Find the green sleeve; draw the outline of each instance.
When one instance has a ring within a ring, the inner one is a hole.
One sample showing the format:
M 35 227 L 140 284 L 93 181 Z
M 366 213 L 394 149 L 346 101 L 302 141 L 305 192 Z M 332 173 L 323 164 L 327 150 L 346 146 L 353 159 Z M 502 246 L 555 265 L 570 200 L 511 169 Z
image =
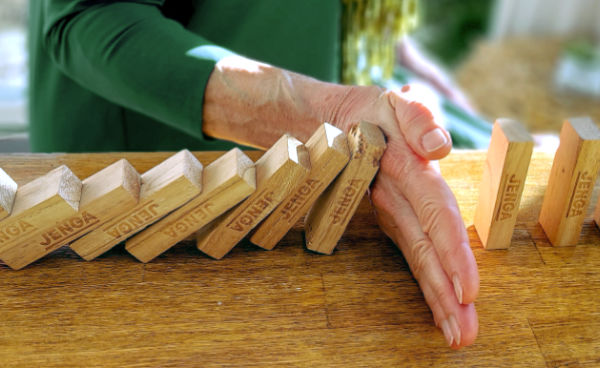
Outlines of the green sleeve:
M 164 16 L 161 11 L 162 1 L 98 1 L 46 0 L 44 9 L 43 44 L 50 57 L 63 72 L 81 86 L 112 102 L 154 118 L 195 137 L 202 137 L 201 121 L 203 97 L 206 84 L 216 62 L 231 52 L 211 45 L 209 41 L 185 29 L 182 24 Z

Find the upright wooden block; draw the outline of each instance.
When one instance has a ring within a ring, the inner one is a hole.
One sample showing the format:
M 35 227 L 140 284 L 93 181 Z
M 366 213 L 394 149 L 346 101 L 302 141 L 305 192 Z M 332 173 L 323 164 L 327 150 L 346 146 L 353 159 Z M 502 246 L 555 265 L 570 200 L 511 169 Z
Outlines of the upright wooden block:
M 568 246 L 577 244 L 600 165 L 600 131 L 590 118 L 575 118 L 567 121 L 563 124 L 560 135 L 560 144 L 555 155 L 539 218 L 540 223 L 551 243 L 556 246 Z
M 315 203 L 308 213 L 305 226 L 306 244 L 308 249 L 325 254 L 331 254 L 345 230 L 351 218 L 355 212 L 369 185 L 379 169 L 379 161 L 386 148 L 385 139 L 381 130 L 375 125 L 362 121 L 351 129 L 348 141 L 351 154 L 350 161 L 340 175 Z
M 482 180 L 479 191 L 479 201 L 475 211 L 474 225 L 485 249 L 507 249 L 510 245 L 513 232 L 517 217 L 521 197 L 533 149 L 533 142 L 532 138 L 523 126 L 516 121 L 505 119 L 498 119 L 494 124 Z
M 140 176 L 136 171 L 126 160 L 122 159 L 84 180 L 81 189 L 81 196 L 78 213 L 61 221 L 51 221 L 41 227 L 37 233 L 31 237 L 22 237 L 17 245 L 3 253 L 3 260 L 14 269 L 20 269 L 39 259 L 60 247 L 92 231 L 101 225 L 135 206 L 139 200 L 140 182 Z
M 0 168 L 0 220 L 1 220 L 9 216 L 12 210 L 13 205 L 17 190 L 17 183 L 5 172 Z
M 150 226 L 126 242 L 126 249 L 139 260 L 143 262 L 150 261 L 177 243 L 185 239 L 240 202 L 254 192 L 256 184 L 254 163 L 240 149 L 234 148 L 206 167 L 203 173 L 203 190 L 201 194 L 156 223 Z
M 314 202 L 345 166 L 349 159 L 349 153 L 346 135 L 339 129 L 327 123 L 323 123 L 305 144 L 310 157 L 311 171 L 307 178 L 301 182 L 295 188 L 269 216 L 266 220 L 261 223 L 250 238 L 251 242 L 265 249 L 272 250 L 292 227 L 310 208 Z
M 15 248 L 21 245 L 23 241 L 40 234 L 49 226 L 57 225 L 77 214 L 81 193 L 82 182 L 67 167 L 63 165 L 36 179 L 18 188 L 11 215 L 0 222 L 0 258 L 11 267 L 18 268 L 16 264 L 12 263 Z
M 305 146 L 299 140 L 284 134 L 256 163 L 256 191 L 245 201 L 210 224 L 208 228 L 198 234 L 197 241 L 197 248 L 212 257 L 218 259 L 222 258 L 280 203 L 293 190 L 297 183 L 305 179 L 310 169 L 310 158 Z
M 91 260 L 107 251 L 120 242 L 134 235 L 139 231 L 158 220 L 165 215 L 189 201 L 201 192 L 202 164 L 187 150 L 183 150 L 167 159 L 141 176 L 141 183 L 140 198 L 137 205 L 108 222 L 71 244 L 71 248 L 84 259 Z

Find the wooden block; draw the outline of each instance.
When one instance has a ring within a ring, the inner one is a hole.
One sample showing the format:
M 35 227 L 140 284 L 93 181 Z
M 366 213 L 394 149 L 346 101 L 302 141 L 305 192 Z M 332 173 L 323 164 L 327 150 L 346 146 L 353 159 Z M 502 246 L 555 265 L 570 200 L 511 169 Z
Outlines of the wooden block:
M 10 215 L 14 202 L 17 190 L 17 183 L 5 172 L 0 168 L 0 220 L 4 219 Z
M 143 262 L 148 262 L 209 223 L 243 200 L 255 191 L 256 185 L 254 164 L 240 149 L 234 148 L 206 167 L 203 173 L 203 190 L 201 194 L 159 221 L 144 230 L 126 242 L 126 249 L 139 260 Z
M 485 249 L 507 249 L 510 245 L 522 194 L 533 149 L 533 142 L 532 138 L 523 126 L 516 121 L 505 119 L 498 119 L 493 126 L 491 140 L 487 154 L 486 163 L 479 191 L 479 198 L 474 217 L 474 225 Z
M 381 130 L 375 125 L 362 121 L 351 129 L 348 140 L 351 157 L 349 162 L 345 168 L 332 184 L 315 203 L 308 213 L 305 228 L 307 248 L 316 252 L 327 254 L 331 254 L 345 230 L 348 223 L 355 212 L 370 183 L 379 169 L 379 161 L 386 148 L 385 139 Z
M 339 129 L 327 123 L 323 123 L 305 144 L 310 157 L 311 170 L 307 178 L 299 184 L 295 188 L 269 216 L 266 220 L 261 223 L 250 238 L 251 242 L 265 249 L 272 250 L 292 227 L 310 208 L 314 202 L 345 166 L 349 159 L 349 153 L 346 135 Z
M 134 235 L 139 231 L 158 220 L 168 213 L 181 206 L 199 194 L 201 189 L 202 164 L 187 150 L 182 150 L 146 172 L 141 177 L 140 199 L 137 205 L 108 222 L 71 244 L 71 248 L 84 259 L 91 260 L 107 251 L 120 242 Z
M 140 182 L 140 177 L 137 172 L 126 160 L 122 159 L 84 180 L 81 189 L 81 196 L 78 213 L 61 221 L 50 221 L 32 237 L 22 237 L 19 243 L 3 254 L 3 260 L 14 269 L 20 269 L 30 264 L 62 246 L 90 232 L 135 206 L 139 200 Z
M 540 223 L 551 243 L 556 246 L 568 246 L 577 244 L 598 172 L 600 161 L 600 131 L 590 118 L 575 118 L 567 121 L 563 124 L 560 135 L 560 144 L 555 155 L 539 218 Z
M 305 146 L 298 140 L 288 135 L 283 135 L 256 163 L 256 191 L 246 200 L 213 222 L 210 226 L 210 230 L 201 231 L 197 237 L 197 246 L 199 250 L 216 259 L 222 258 L 280 203 L 294 188 L 297 183 L 305 179 L 310 170 L 310 158 Z
M 25 241 L 42 233 L 47 227 L 56 225 L 76 214 L 78 210 L 81 193 L 82 182 L 67 167 L 63 165 L 36 179 L 18 188 L 11 215 L 0 222 L 0 258 L 12 268 L 19 268 L 19 262 L 13 263 L 13 255 L 17 248 Z M 30 257 L 38 256 L 35 254 Z

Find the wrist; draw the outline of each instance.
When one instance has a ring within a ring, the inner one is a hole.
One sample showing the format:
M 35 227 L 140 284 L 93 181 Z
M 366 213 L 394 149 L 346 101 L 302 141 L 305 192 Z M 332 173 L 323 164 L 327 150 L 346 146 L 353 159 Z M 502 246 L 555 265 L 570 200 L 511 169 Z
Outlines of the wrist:
M 310 102 L 311 109 L 316 114 L 318 119 L 322 122 L 327 122 L 348 133 L 352 126 L 359 121 L 364 120 L 377 124 L 381 123 L 381 119 L 375 119 L 378 121 L 372 121 L 380 110 L 380 104 L 383 102 L 384 90 L 376 86 L 353 86 L 324 83 L 321 88 L 312 90 Z

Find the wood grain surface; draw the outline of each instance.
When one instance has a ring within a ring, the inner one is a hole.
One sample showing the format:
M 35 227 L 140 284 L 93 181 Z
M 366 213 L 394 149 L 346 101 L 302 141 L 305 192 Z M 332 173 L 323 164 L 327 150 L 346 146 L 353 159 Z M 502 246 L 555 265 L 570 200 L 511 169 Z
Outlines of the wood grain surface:
M 217 262 L 200 253 L 192 242 L 179 244 L 146 265 L 137 261 L 119 245 L 92 262 L 85 262 L 65 247 L 18 272 L 0 265 L 0 366 L 5 367 L 72 367 L 76 366 L 129 367 L 159 366 L 164 367 L 255 367 L 294 366 L 315 367 L 600 367 L 600 232 L 591 220 L 592 207 L 588 211 L 579 245 L 572 247 L 551 247 L 537 220 L 553 154 L 535 152 L 533 157 L 510 250 L 485 251 L 471 225 L 486 152 L 455 152 L 441 162 L 441 170 L 458 198 L 481 274 L 481 291 L 476 305 L 479 313 L 480 333 L 474 345 L 457 351 L 447 348 L 442 334 L 433 325 L 432 316 L 399 250 L 378 230 L 367 200 L 363 200 L 333 256 L 320 256 L 304 249 L 300 223 L 296 225 L 273 251 L 264 251 L 245 240 L 224 259 Z M 21 185 L 64 163 L 83 179 L 124 156 L 141 174 L 168 157 L 171 153 L 129 154 L 0 155 L 0 166 Z M 222 152 L 196 154 L 204 165 L 221 156 Z M 249 156 L 255 161 L 261 153 L 251 152 Z M 597 187 L 592 202 L 596 203 Z

